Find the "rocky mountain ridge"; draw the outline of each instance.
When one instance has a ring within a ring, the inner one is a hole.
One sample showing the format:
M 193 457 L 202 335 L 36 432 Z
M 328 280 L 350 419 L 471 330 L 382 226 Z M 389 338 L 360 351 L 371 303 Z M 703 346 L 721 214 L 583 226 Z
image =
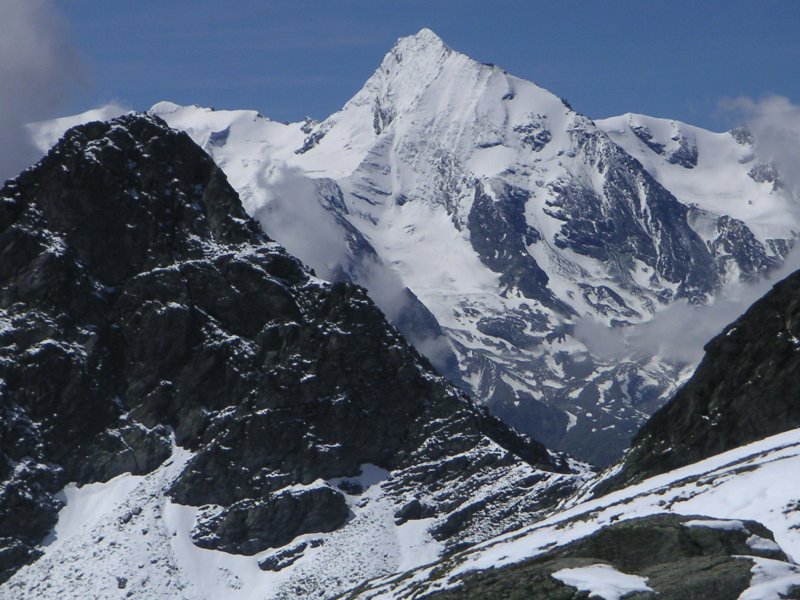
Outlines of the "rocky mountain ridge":
M 650 419 L 637 435 L 619 470 L 605 487 L 619 487 L 649 476 L 672 470 L 708 457 L 787 430 L 800 427 L 800 380 L 797 376 L 800 357 L 800 340 L 797 336 L 800 323 L 800 272 L 796 272 L 777 284 L 763 297 L 707 344 L 705 357 L 693 375 L 671 400 Z
M 220 594 L 248 593 L 244 581 L 268 582 L 271 598 L 302 588 L 304 594 L 347 587 L 518 525 L 565 496 L 579 479 L 580 466 L 515 433 L 444 380 L 387 322 L 362 289 L 348 283 L 326 284 L 270 240 L 244 210 L 222 171 L 187 135 L 170 129 L 157 116 L 131 115 L 72 128 L 41 162 L 6 184 L 0 193 L 0 539 L 0 597 L 102 595 L 127 586 L 128 594 L 149 597 L 161 586 L 208 594 L 190 574 L 198 563 L 217 574 Z M 72 565 L 94 554 L 96 569 L 54 575 L 57 565 Z M 373 539 L 382 552 L 366 552 L 359 540 Z M 147 569 L 128 560 L 128 555 L 147 556 Z M 239 575 L 226 566 L 213 567 L 215 561 L 236 563 Z M 348 561 L 349 572 L 332 567 Z

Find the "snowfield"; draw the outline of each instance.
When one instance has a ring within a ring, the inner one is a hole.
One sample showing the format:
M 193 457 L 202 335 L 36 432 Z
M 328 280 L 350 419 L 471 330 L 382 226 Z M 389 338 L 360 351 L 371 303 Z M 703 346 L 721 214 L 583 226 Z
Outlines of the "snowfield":
M 359 482 L 366 491 L 351 499 L 352 521 L 333 534 L 310 534 L 294 540 L 290 546 L 306 541 L 312 546 L 296 562 L 278 572 L 259 569 L 259 562 L 285 549 L 275 549 L 252 556 L 239 556 L 196 547 L 189 536 L 198 509 L 172 504 L 163 493 L 191 455 L 177 447 L 168 463 L 147 476 L 122 475 L 107 483 L 65 488 L 66 503 L 52 538 L 43 546 L 44 557 L 21 570 L 0 589 L 0 598 L 152 597 L 153 590 L 163 590 L 169 598 L 203 599 L 222 598 L 291 598 L 298 582 L 329 594 L 346 591 L 364 578 L 384 575 L 364 586 L 358 598 L 418 598 L 420 586 L 427 592 L 458 586 L 458 577 L 471 571 L 493 569 L 517 563 L 577 540 L 615 522 L 661 513 L 706 516 L 685 523 L 693 527 L 742 528 L 741 519 L 756 520 L 771 529 L 778 545 L 795 561 L 800 554 L 800 513 L 797 509 L 800 466 L 800 430 L 793 430 L 699 462 L 600 498 L 586 500 L 597 480 L 589 483 L 584 491 L 540 522 L 480 544 L 437 563 L 442 547 L 428 534 L 431 518 L 396 525 L 393 515 L 397 507 L 386 499 L 383 486 L 392 474 L 366 464 Z M 618 572 L 605 565 L 559 571 L 557 579 L 609 599 L 647 587 L 641 577 Z M 800 582 L 800 567 L 756 557 L 751 588 L 742 598 L 766 600 Z M 774 550 L 774 542 L 754 535 L 747 545 Z M 74 568 L 89 558 L 91 567 Z M 324 544 L 314 547 L 315 541 L 324 538 Z M 318 485 L 337 485 L 336 480 Z
M 623 573 L 605 564 L 598 564 L 585 567 L 569 568 L 562 569 L 553 573 L 553 577 L 581 591 L 586 591 L 605 600 L 618 600 L 626 594 L 639 591 L 654 591 L 646 585 L 646 578 Z

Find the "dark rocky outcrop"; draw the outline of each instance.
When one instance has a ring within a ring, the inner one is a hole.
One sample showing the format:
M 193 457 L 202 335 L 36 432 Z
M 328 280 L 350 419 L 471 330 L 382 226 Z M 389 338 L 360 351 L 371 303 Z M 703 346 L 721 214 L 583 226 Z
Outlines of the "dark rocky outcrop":
M 195 541 L 201 547 L 251 555 L 273 547 L 282 547 L 301 534 L 330 532 L 344 524 L 350 512 L 342 493 L 326 486 L 305 489 L 284 491 L 262 500 L 243 500 L 231 505 L 225 510 L 202 519 L 196 530 Z
M 313 548 L 321 546 L 324 542 L 320 539 L 316 539 L 308 542 L 303 542 L 271 555 L 259 562 L 259 567 L 265 571 L 273 571 L 277 572 L 290 566 L 303 557 L 305 552 L 309 547 Z
M 603 486 L 604 490 L 674 469 L 777 433 L 800 427 L 800 273 L 796 272 L 777 284 L 738 319 L 705 346 L 705 357 L 692 377 L 665 407 L 658 411 L 644 426 L 634 439 L 632 449 L 625 457 L 622 471 Z
M 758 523 L 744 520 L 742 529 L 693 526 L 685 526 L 690 517 L 670 515 L 656 515 L 613 524 L 573 543 L 532 559 L 507 567 L 470 573 L 462 577 L 457 588 L 450 590 L 418 595 L 414 597 L 447 600 L 478 598 L 485 599 L 575 600 L 591 598 L 588 592 L 580 592 L 551 575 L 562 569 L 602 564 L 611 566 L 621 572 L 646 578 L 652 592 L 636 592 L 623 596 L 631 600 L 659 599 L 664 600 L 683 600 L 691 598 L 713 598 L 717 600 L 734 600 L 750 586 L 752 561 L 748 555 L 788 562 L 787 556 L 778 550 L 754 550 L 747 542 L 752 536 L 772 540 L 771 532 Z M 787 597 L 798 598 L 799 590 Z
M 522 144 L 535 152 L 540 152 L 552 139 L 552 134 L 546 127 L 544 116 L 539 114 L 535 115 L 530 115 L 530 121 L 524 124 L 514 126 L 514 132 L 519 135 Z
M 771 183 L 773 191 L 781 189 L 784 185 L 774 164 L 761 162 L 752 167 L 748 174 L 754 181 L 761 183 Z
M 691 169 L 697 166 L 699 156 L 698 149 L 695 143 L 691 142 L 686 137 L 677 135 L 671 139 L 679 143 L 678 149 L 673 152 L 668 159 L 669 163 L 679 165 L 687 169 Z
M 664 155 L 665 146 L 664 144 L 656 142 L 652 133 L 647 127 L 638 126 L 631 124 L 630 127 L 631 131 L 646 145 L 654 152 L 660 155 Z
M 716 229 L 717 237 L 707 244 L 717 263 L 717 269 L 721 275 L 729 268 L 729 263 L 734 263 L 740 272 L 743 280 L 754 280 L 779 266 L 781 260 L 775 256 L 769 254 L 764 246 L 755 236 L 745 223 L 737 219 L 727 216 L 721 216 L 716 221 Z M 778 254 L 781 258 L 786 254 Z
M 193 534 L 198 544 L 244 554 L 285 544 L 301 533 L 330 531 L 345 522 L 349 512 L 341 492 L 318 481 L 357 475 L 365 462 L 390 470 L 405 469 L 436 487 L 528 463 L 550 470 L 565 470 L 543 446 L 522 438 L 480 409 L 433 371 L 427 361 L 407 345 L 360 288 L 347 283 L 325 284 L 269 239 L 245 212 L 221 170 L 186 134 L 174 132 L 155 116 L 129 115 L 107 123 L 92 123 L 70 130 L 40 163 L 0 189 L 0 582 L 38 554 L 37 544 L 54 525 L 61 504 L 54 494 L 68 482 L 105 481 L 123 472 L 145 474 L 164 462 L 176 443 L 194 454 L 170 490 L 174 501 L 195 506 L 218 505 L 201 511 Z M 431 511 L 454 510 L 470 499 L 468 491 L 452 488 Z M 543 504 L 520 499 L 516 502 L 519 518 Z M 477 459 L 440 469 L 452 457 L 472 451 Z M 404 495 L 411 484 L 399 478 L 394 484 Z
M 500 274 L 501 293 L 506 294 L 512 289 L 518 289 L 525 297 L 538 300 L 545 305 L 565 314 L 572 314 L 571 309 L 562 302 L 558 301 L 546 285 L 550 279 L 527 250 L 528 246 L 541 240 L 541 234 L 527 223 L 525 217 L 525 206 L 528 199 L 527 193 L 498 180 L 494 185 L 491 195 L 478 183 L 467 221 L 472 247 L 486 266 Z

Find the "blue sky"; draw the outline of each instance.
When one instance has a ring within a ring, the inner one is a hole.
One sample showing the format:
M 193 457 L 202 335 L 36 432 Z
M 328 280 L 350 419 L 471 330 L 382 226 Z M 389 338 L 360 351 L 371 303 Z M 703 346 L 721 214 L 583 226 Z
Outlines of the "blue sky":
M 484 62 L 492 62 L 565 98 L 578 110 L 596 119 L 629 111 L 674 118 L 718 130 L 729 126 L 728 117 L 719 114 L 718 103 L 723 97 L 781 95 L 800 102 L 800 35 L 800 2 L 792 0 L 728 1 L 650 1 L 422 0 L 229 0 L 225 2 L 201 0 L 110 2 L 103 0 L 59 0 L 86 67 L 88 84 L 75 96 L 69 108 L 74 112 L 113 100 L 144 110 L 160 99 L 225 108 L 253 108 L 272 118 L 289 121 L 309 116 L 323 118 L 338 108 L 362 86 L 397 38 L 430 26 L 452 47 Z

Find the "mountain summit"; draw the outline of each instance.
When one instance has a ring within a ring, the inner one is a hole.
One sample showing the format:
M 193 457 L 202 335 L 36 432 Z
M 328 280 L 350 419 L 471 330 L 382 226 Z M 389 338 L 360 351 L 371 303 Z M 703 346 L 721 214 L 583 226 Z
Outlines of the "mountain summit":
M 721 298 L 730 284 L 757 280 L 783 262 L 798 230 L 787 191 L 774 183 L 780 178 L 744 132 L 714 133 L 672 121 L 631 115 L 594 122 L 539 86 L 450 49 L 430 30 L 399 40 L 366 83 L 342 109 L 321 122 L 281 124 L 249 111 L 218 111 L 159 102 L 151 111 L 186 132 L 220 164 L 246 207 L 269 234 L 327 279 L 359 282 L 409 340 L 451 378 L 506 421 L 549 445 L 600 465 L 618 458 L 647 416 L 661 406 L 693 367 L 699 353 L 649 333 L 647 323 L 663 314 L 680 314 L 686 304 L 700 306 Z
M 354 97 L 350 103 L 357 103 L 361 97 L 371 95 L 376 98 L 383 98 L 398 101 L 398 112 L 408 108 L 414 96 L 418 94 L 437 77 L 450 55 L 456 55 L 431 29 L 423 29 L 417 34 L 400 39 L 394 47 L 387 53 L 378 69 L 366 83 L 361 92 Z M 403 97 L 404 93 L 411 97 Z

